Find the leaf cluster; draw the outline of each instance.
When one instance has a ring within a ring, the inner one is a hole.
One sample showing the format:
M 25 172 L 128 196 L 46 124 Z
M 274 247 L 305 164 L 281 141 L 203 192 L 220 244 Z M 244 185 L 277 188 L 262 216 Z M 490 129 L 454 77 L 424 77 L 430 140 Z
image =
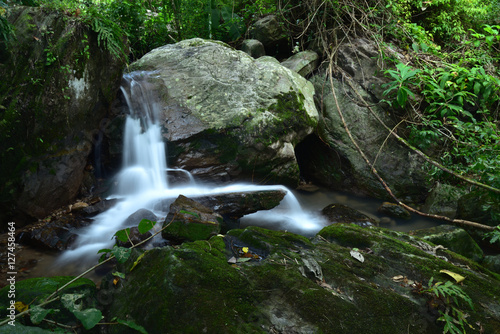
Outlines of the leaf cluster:
M 471 310 L 474 310 L 474 306 L 471 298 L 457 285 L 450 281 L 433 283 L 434 278 L 430 278 L 427 288 L 420 285 L 413 292 L 426 296 L 428 300 L 428 306 L 432 309 L 437 309 L 440 315 L 437 320 L 445 323 L 444 324 L 443 333 L 460 334 L 465 332 L 465 328 L 468 327 L 473 328 L 467 321 L 468 314 L 458 308 L 465 302 Z

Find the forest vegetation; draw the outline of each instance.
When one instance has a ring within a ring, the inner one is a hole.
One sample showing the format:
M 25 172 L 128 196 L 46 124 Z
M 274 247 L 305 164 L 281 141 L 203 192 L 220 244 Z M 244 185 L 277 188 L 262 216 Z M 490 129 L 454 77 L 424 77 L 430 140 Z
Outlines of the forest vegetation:
M 377 1 L 355 0 L 308 0 L 304 1 L 238 0 L 146 0 L 139 1 L 119 0 L 26 0 L 10 1 L 2 0 L 0 4 L 0 50 L 9 48 L 10 43 L 15 43 L 16 33 L 5 17 L 8 10 L 17 5 L 34 6 L 63 11 L 67 16 L 75 17 L 91 27 L 99 35 L 99 42 L 106 46 L 115 57 L 126 58 L 129 64 L 156 47 L 194 37 L 221 40 L 235 47 L 247 36 L 248 27 L 257 19 L 269 14 L 276 14 L 288 35 L 290 53 L 310 48 L 319 49 L 324 61 L 334 61 L 337 46 L 355 36 L 363 36 L 375 41 L 380 46 L 381 64 L 391 82 L 385 88 L 385 100 L 379 102 L 389 104 L 401 120 L 398 126 L 410 145 L 425 152 L 438 163 L 428 165 L 429 178 L 454 185 L 472 187 L 465 180 L 474 180 L 497 201 L 500 194 L 499 74 L 500 46 L 500 2 L 496 0 L 383 0 Z M 28 157 L 43 145 L 43 137 L 37 143 L 25 144 L 16 143 L 9 130 L 12 124 L 19 121 L 19 113 L 0 99 L 0 139 L 2 143 L 1 161 L 8 161 L 11 169 L 25 170 Z M 2 180 L 2 200 L 15 190 L 13 180 Z M 386 49 L 403 50 L 405 62 L 386 56 Z M 491 210 L 493 221 L 500 221 L 500 213 Z M 46 61 L 50 64 L 50 53 Z

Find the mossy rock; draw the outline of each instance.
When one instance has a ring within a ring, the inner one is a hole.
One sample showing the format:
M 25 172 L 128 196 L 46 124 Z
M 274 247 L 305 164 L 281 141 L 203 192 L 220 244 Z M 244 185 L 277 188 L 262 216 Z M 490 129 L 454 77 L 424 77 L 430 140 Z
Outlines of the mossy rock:
M 476 262 L 481 262 L 484 255 L 482 250 L 470 235 L 463 229 L 448 225 L 441 225 L 439 226 L 422 230 L 413 231 L 412 235 L 420 237 L 437 245 L 441 245 L 456 253 L 464 256 Z
M 182 195 L 181 195 L 171 204 L 169 213 L 166 218 L 163 226 L 162 237 L 177 242 L 187 241 L 206 240 L 212 236 L 217 235 L 220 231 L 223 220 L 222 216 L 214 212 L 209 208 L 197 202 Z
M 160 332 L 179 333 L 265 333 L 270 331 L 305 333 L 404 333 L 410 332 L 443 333 L 442 324 L 436 322 L 437 314 L 428 313 L 427 298 L 412 291 L 415 287 L 393 280 L 396 275 L 404 275 L 410 280 L 427 285 L 431 277 L 436 281 L 446 281 L 450 278 L 440 273 L 443 268 L 467 277 L 461 287 L 472 299 L 476 311 L 466 310 L 470 315 L 468 322 L 476 328 L 479 322 L 486 332 L 495 333 L 500 324 L 500 278 L 471 261 L 447 250 L 432 251 L 433 245 L 403 233 L 377 228 L 362 228 L 352 225 L 335 224 L 322 230 L 313 241 L 287 232 L 251 227 L 241 230 L 232 230 L 225 236 L 216 236 L 207 241 L 185 243 L 177 247 L 167 247 L 146 252 L 138 266 L 131 272 L 131 267 L 143 251 L 134 251 L 131 259 L 117 267 L 118 271 L 127 273 L 127 278 L 115 286 L 110 278 L 102 283 L 102 292 L 113 294 L 113 302 L 105 308 L 109 309 L 108 318 L 118 316 L 132 319 L 152 333 Z M 322 279 L 302 274 L 312 261 L 318 264 Z M 364 256 L 363 263 L 352 257 L 350 253 L 355 246 Z M 111 333 L 126 333 L 128 329 L 123 327 L 111 327 Z M 246 258 L 243 253 L 253 255 Z M 228 262 L 235 256 L 237 260 Z

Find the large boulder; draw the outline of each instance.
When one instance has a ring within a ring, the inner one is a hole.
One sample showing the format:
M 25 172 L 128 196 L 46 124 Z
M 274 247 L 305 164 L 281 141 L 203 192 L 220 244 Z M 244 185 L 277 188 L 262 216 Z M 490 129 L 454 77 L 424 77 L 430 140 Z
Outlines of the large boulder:
M 15 40 L 0 51 L 0 104 L 2 111 L 2 126 L 0 148 L 2 162 L 0 175 L 2 183 L 8 182 L 1 192 L 14 194 L 6 202 L 17 201 L 17 211 L 30 217 L 41 218 L 53 210 L 72 201 L 79 193 L 84 176 L 84 171 L 102 120 L 106 115 L 119 87 L 124 61 L 113 57 L 89 25 L 82 20 L 69 16 L 62 11 L 52 11 L 36 7 L 14 7 L 7 14 L 8 21 L 15 27 Z
M 115 285 L 112 274 L 102 282 L 100 294 L 110 296 L 102 307 L 107 311 L 106 322 L 114 317 L 125 318 L 145 327 L 148 332 L 191 333 L 375 333 L 442 333 L 444 323 L 437 320 L 446 303 L 450 306 L 454 298 L 439 300 L 430 289 L 435 286 L 428 281 L 445 283 L 461 289 L 470 297 L 474 311 L 462 300 L 456 307 L 468 314 L 466 321 L 475 328 L 482 328 L 485 333 L 495 333 L 500 325 L 498 298 L 500 287 L 498 276 L 484 269 L 477 264 L 449 251 L 437 248 L 419 239 L 401 233 L 375 228 L 361 228 L 353 225 L 335 224 L 323 229 L 313 241 L 291 233 L 252 227 L 241 230 L 232 230 L 225 236 L 220 235 L 174 247 L 156 248 L 148 251 L 134 250 L 130 259 L 117 267 L 117 271 L 127 273 L 126 279 Z M 459 287 L 448 275 L 439 272 L 444 269 L 466 277 Z M 122 326 L 110 326 L 109 333 L 133 333 L 132 329 Z
M 251 179 L 255 182 L 267 182 L 297 185 L 299 181 L 299 170 L 293 148 L 317 126 L 318 114 L 313 100 L 314 90 L 312 84 L 296 73 L 280 65 L 276 59 L 269 57 L 254 59 L 242 51 L 235 50 L 220 42 L 192 39 L 154 49 L 129 67 L 130 71 L 136 71 L 133 75 L 149 76 L 146 80 L 150 81 L 160 97 L 164 120 L 164 136 L 169 145 L 169 165 L 189 170 L 195 176 L 216 181 Z
M 321 100 L 321 112 L 323 116 L 318 127 L 320 139 L 313 136 L 306 141 L 302 147 L 298 148 L 302 170 L 307 177 L 313 181 L 336 189 L 345 190 L 380 198 L 388 198 L 386 191 L 372 172 L 349 138 L 337 109 L 338 105 L 353 137 L 359 146 L 395 194 L 404 200 L 419 202 L 423 201 L 429 189 L 425 173 L 421 167 L 423 161 L 418 155 L 407 148 L 393 137 L 389 133 L 370 112 L 372 111 L 390 128 L 394 128 L 396 123 L 381 106 L 375 105 L 371 95 L 356 82 L 348 77 L 342 79 L 332 78 L 333 85 L 336 95 L 336 100 L 332 93 L 331 80 L 324 75 L 316 75 L 311 80 L 314 84 L 317 92 L 322 92 Z M 371 109 L 364 107 L 365 103 L 371 103 Z M 365 100 L 359 99 L 358 94 Z

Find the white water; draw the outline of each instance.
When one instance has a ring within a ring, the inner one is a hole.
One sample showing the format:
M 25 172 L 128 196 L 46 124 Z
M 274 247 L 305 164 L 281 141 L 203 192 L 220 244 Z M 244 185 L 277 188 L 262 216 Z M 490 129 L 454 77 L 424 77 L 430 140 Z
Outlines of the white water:
M 245 184 L 237 184 L 221 187 L 214 187 L 196 184 L 190 172 L 181 170 L 189 176 L 189 183 L 182 186 L 169 187 L 167 180 L 168 170 L 179 171 L 179 169 L 168 169 L 166 163 L 166 148 L 161 135 L 161 120 L 159 106 L 151 88 L 144 79 L 145 73 L 124 76 L 125 86 L 121 88 L 127 102 L 130 112 L 125 124 L 122 170 L 116 178 L 117 187 L 112 198 L 121 198 L 120 202 L 107 211 L 95 217 L 94 222 L 88 227 L 80 231 L 73 249 L 65 252 L 61 255 L 60 261 L 78 263 L 95 261 L 98 257 L 97 253 L 100 249 L 111 248 L 114 243 L 113 235 L 116 231 L 130 226 L 123 226 L 126 219 L 138 210 L 144 208 L 152 211 L 161 219 L 168 213 L 154 210 L 156 204 L 165 199 L 176 199 L 180 194 L 190 197 L 212 194 L 280 189 L 288 193 L 279 206 L 272 210 L 258 212 L 247 216 L 247 222 L 258 221 L 262 227 L 263 220 L 268 228 L 283 229 L 302 234 L 311 235 L 320 230 L 325 224 L 322 218 L 317 214 L 304 211 L 292 192 L 283 186 L 260 186 Z M 132 226 L 137 225 L 136 221 Z

